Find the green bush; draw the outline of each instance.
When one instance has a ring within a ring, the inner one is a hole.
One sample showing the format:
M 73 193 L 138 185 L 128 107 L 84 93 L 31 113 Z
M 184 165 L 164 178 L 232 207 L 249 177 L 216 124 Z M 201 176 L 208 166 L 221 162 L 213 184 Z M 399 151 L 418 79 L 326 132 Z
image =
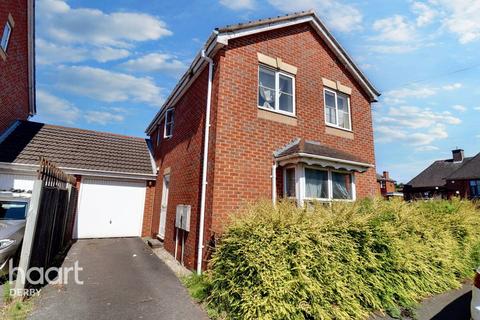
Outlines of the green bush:
M 406 203 L 402 201 L 385 201 L 377 199 L 360 201 L 356 203 L 334 203 L 331 207 L 319 204 L 307 209 L 298 208 L 290 203 L 281 203 L 274 207 L 269 202 L 255 205 L 238 214 L 224 234 L 211 262 L 207 278 L 201 279 L 202 287 L 200 296 L 206 296 L 207 305 L 227 319 L 364 319 L 374 310 L 385 311 L 394 316 L 399 316 L 401 309 L 411 310 L 421 298 L 461 286 L 462 280 L 472 275 L 472 270 L 480 263 L 480 214 L 471 203 L 458 201 L 441 201 Z

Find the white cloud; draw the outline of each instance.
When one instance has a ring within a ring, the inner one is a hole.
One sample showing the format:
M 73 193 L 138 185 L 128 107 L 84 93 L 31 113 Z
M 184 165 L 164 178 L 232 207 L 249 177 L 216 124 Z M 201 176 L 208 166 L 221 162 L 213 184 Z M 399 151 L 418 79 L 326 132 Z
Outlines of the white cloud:
M 399 54 L 411 52 L 416 50 L 420 47 L 414 44 L 402 44 L 400 45 L 374 45 L 368 46 L 368 49 L 372 51 L 384 54 Z
M 96 61 L 103 62 L 107 62 L 112 60 L 116 60 L 128 57 L 131 53 L 129 51 L 125 49 L 108 47 L 102 47 L 104 48 L 99 48 L 95 50 L 94 49 L 93 56 Z
M 462 88 L 463 85 L 460 83 L 454 83 L 452 84 L 445 85 L 441 88 L 448 91 L 459 89 Z
M 406 100 L 410 98 L 421 99 L 430 97 L 435 95 L 442 90 L 449 91 L 456 90 L 462 88 L 462 83 L 453 83 L 437 87 L 429 86 L 424 86 L 406 87 L 392 90 L 388 91 L 384 94 L 384 102 L 388 104 L 398 104 L 405 103 Z
M 422 27 L 430 24 L 434 21 L 438 14 L 438 12 L 430 5 L 424 2 L 416 1 L 414 2 L 413 2 L 411 7 L 413 12 L 413 13 L 417 15 L 416 22 L 417 26 Z
M 75 106 L 68 101 L 57 97 L 43 90 L 36 90 L 36 97 L 39 111 L 44 118 L 49 119 L 53 119 L 57 121 L 65 123 L 72 124 L 81 117 L 81 113 L 80 109 Z
M 420 152 L 429 151 L 434 151 L 439 150 L 439 148 L 435 146 L 431 145 L 428 145 L 424 146 L 420 146 L 415 148 L 416 151 L 422 151 Z
M 174 76 L 178 76 L 186 70 L 188 66 L 183 62 L 177 59 L 173 56 L 168 54 L 158 53 L 151 53 L 136 59 L 132 59 L 122 64 L 122 67 L 130 71 L 155 72 L 166 73 Z
M 373 38 L 376 40 L 382 41 L 401 42 L 403 43 L 413 41 L 415 37 L 415 27 L 407 21 L 405 17 L 398 15 L 393 16 L 375 21 L 373 25 L 373 29 L 380 33 Z
M 58 68 L 58 82 L 57 86 L 69 92 L 79 95 L 107 102 L 134 101 L 147 103 L 157 106 L 162 104 L 163 100 L 160 89 L 150 77 L 135 77 L 131 75 L 109 71 L 103 69 L 84 66 L 75 66 L 69 67 L 63 66 Z
M 474 107 L 474 110 L 479 111 L 480 111 L 480 106 L 478 107 Z
M 220 4 L 230 9 L 235 10 L 241 10 L 250 9 L 248 10 L 254 9 L 255 5 L 255 4 L 254 0 L 219 0 Z
M 465 106 L 461 105 L 455 105 L 451 107 L 453 108 L 453 109 L 460 112 L 464 112 L 468 110 L 467 109 Z
M 118 108 L 114 108 L 110 109 L 101 111 L 96 110 L 90 111 L 86 111 L 84 115 L 85 120 L 89 123 L 95 123 L 101 125 L 105 125 L 116 122 L 123 122 L 125 118 L 123 114 L 119 114 L 119 112 Z
M 338 0 L 298 0 L 294 1 L 288 0 L 267 0 L 271 5 L 283 12 L 288 13 L 305 10 L 314 9 L 317 14 L 326 21 L 328 27 L 341 32 L 349 32 L 361 29 L 361 26 L 363 18 L 362 13 L 355 7 Z
M 457 118 L 447 111 L 440 112 L 434 111 L 428 108 L 423 109 L 418 107 L 410 106 L 402 106 L 400 107 L 391 107 L 385 116 L 381 116 L 375 117 L 375 123 L 379 125 L 375 127 L 375 132 L 378 142 L 383 142 L 402 141 L 416 147 L 416 151 L 429 151 L 433 150 L 431 146 L 434 141 L 448 138 L 447 125 L 457 125 L 461 123 L 461 119 Z
M 36 53 L 37 57 L 36 61 L 39 65 L 43 65 L 67 63 L 76 63 L 88 60 L 94 60 L 100 62 L 105 62 L 119 59 L 127 57 L 130 54 L 128 50 L 121 48 L 114 48 L 106 46 L 103 48 L 65 45 L 57 44 L 40 38 L 36 40 Z
M 147 14 L 126 12 L 105 13 L 101 10 L 88 8 L 71 8 L 64 0 L 39 0 L 37 3 L 37 12 L 39 24 L 37 30 L 50 38 L 63 43 L 77 43 L 102 46 L 103 45 L 128 47 L 131 41 L 139 41 L 156 40 L 162 37 L 171 35 L 172 33 L 166 26 L 164 22 L 153 16 Z
M 457 0 L 453 1 L 449 0 L 436 0 L 437 3 L 441 5 L 446 12 L 443 21 L 444 25 L 448 28 L 449 31 L 457 35 L 460 43 L 465 44 L 480 39 L 480 25 L 478 22 L 478 18 L 480 15 L 480 1 L 476 0 Z
M 437 93 L 437 89 L 432 87 L 426 86 L 419 86 L 414 88 L 404 88 L 391 90 L 386 92 L 384 96 L 384 102 L 392 104 L 396 104 L 405 102 L 405 99 L 412 98 L 425 98 L 433 96 Z

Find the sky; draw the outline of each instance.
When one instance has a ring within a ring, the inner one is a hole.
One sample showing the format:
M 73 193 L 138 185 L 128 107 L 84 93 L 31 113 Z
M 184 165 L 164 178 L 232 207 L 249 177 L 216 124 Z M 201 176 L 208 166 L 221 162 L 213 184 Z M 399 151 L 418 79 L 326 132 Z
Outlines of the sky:
M 322 0 L 211 0 L 207 1 L 121 0 L 98 1 L 88 0 L 36 0 L 36 39 L 37 115 L 31 120 L 36 121 L 137 136 L 145 136 L 145 129 L 168 95 L 215 27 L 309 9 L 314 9 L 357 64 L 382 94 L 378 103 L 372 104 L 375 138 L 377 172 L 386 170 L 399 182 L 407 182 L 435 160 L 451 158 L 451 149 L 462 147 L 469 156 L 480 152 L 480 26 L 477 22 L 480 15 L 480 0 L 381 0 L 372 1 Z

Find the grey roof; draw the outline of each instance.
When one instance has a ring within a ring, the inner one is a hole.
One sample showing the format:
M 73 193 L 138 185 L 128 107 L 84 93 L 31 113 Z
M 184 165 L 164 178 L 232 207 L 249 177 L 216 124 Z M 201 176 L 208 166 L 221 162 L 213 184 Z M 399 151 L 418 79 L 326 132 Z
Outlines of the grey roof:
M 16 126 L 0 144 L 0 162 L 20 164 L 38 164 L 40 157 L 44 157 L 53 162 L 60 167 L 64 168 L 94 170 L 123 173 L 146 174 L 154 174 L 149 150 L 146 139 L 109 133 L 58 126 L 28 121 L 19 121 Z
M 325 146 L 318 142 L 298 138 L 293 141 L 285 146 L 285 147 L 278 150 L 274 153 L 275 158 L 279 158 L 285 156 L 299 153 L 303 153 L 321 156 L 337 159 L 358 162 L 363 163 L 367 162 L 358 157 L 354 155 L 335 149 Z
M 445 160 L 438 160 L 433 163 L 418 175 L 406 184 L 411 186 L 415 188 L 434 187 L 443 187 L 446 183 L 446 178 L 459 169 L 472 158 L 464 158 L 463 162 L 455 162 L 451 159 Z
M 450 175 L 448 177 L 449 180 L 453 180 L 458 179 L 456 180 L 465 179 L 480 179 L 480 153 L 478 154 L 463 165 L 457 170 Z
M 391 178 L 387 179 L 382 175 L 378 173 L 376 173 L 377 182 L 378 181 L 385 181 L 396 182 L 396 180 L 392 179 Z

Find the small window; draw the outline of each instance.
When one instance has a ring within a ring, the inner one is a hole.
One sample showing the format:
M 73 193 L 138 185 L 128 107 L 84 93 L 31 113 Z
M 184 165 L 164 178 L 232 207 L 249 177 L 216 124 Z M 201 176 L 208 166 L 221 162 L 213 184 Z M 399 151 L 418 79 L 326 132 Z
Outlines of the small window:
M 9 42 L 10 37 L 12 29 L 12 28 L 9 22 L 7 21 L 4 28 L 3 33 L 0 44 L 0 46 L 3 50 L 5 53 L 7 50 L 7 49 Z
M 258 106 L 261 108 L 292 115 L 295 115 L 295 104 L 294 81 L 294 77 L 285 73 L 262 66 L 259 66 L 259 77 Z
M 173 133 L 174 119 L 174 109 L 169 109 L 166 111 L 165 118 L 165 125 L 164 136 L 165 138 L 169 138 L 172 137 Z
M 327 124 L 344 129 L 351 130 L 350 102 L 349 96 L 332 90 L 324 89 L 325 116 L 325 120 Z
M 161 132 L 160 127 L 157 128 L 156 141 L 156 145 L 159 146 L 160 144 L 161 137 L 160 132 Z
M 295 169 L 296 168 L 288 168 L 286 169 L 285 170 L 285 196 L 288 197 L 295 197 L 296 195 L 296 191 L 295 193 L 296 188 Z

